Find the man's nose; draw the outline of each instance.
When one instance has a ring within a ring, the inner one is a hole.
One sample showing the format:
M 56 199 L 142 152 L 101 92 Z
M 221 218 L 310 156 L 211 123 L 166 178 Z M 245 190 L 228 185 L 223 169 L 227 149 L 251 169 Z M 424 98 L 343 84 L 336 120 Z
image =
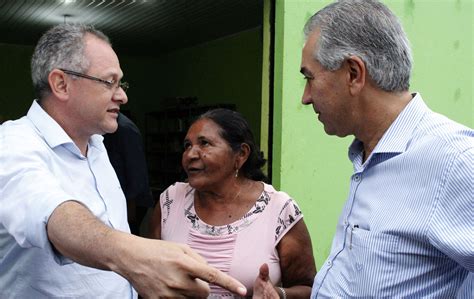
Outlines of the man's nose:
M 301 101 L 303 105 L 308 105 L 312 103 L 311 93 L 310 92 L 310 88 L 306 85 L 303 93 Z
M 120 87 L 118 87 L 115 92 L 113 96 L 113 100 L 116 101 L 120 102 L 122 104 L 126 104 L 128 101 L 128 97 L 125 91 Z

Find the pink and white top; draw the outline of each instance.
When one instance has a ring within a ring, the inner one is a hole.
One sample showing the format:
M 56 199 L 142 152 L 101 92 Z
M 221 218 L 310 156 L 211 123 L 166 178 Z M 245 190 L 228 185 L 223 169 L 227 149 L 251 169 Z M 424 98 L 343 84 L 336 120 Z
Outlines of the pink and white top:
M 240 219 L 231 224 L 220 226 L 209 225 L 201 220 L 194 209 L 194 189 L 187 183 L 177 183 L 171 186 L 160 195 L 161 215 L 161 235 L 162 239 L 187 244 L 206 259 L 209 264 L 237 279 L 241 282 L 251 291 L 261 265 L 266 262 L 269 267 L 271 281 L 276 285 L 280 283 L 281 275 L 278 252 L 275 248 L 283 236 L 304 216 L 295 201 L 286 193 L 277 191 L 270 185 L 264 183 L 264 190 L 252 208 Z M 211 285 L 211 298 L 237 298 L 239 297 L 215 285 Z

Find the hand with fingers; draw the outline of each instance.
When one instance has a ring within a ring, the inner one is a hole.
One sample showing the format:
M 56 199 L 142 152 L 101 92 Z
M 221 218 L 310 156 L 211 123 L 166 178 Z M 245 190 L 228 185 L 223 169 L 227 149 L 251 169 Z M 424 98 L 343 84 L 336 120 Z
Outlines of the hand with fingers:
M 170 297 L 200 297 L 205 298 L 209 295 L 210 289 L 207 282 L 218 285 L 235 293 L 241 296 L 245 296 L 246 292 L 246 288 L 236 280 L 214 268 L 208 265 L 204 259 L 192 250 L 189 246 L 165 241 L 140 238 L 128 235 L 135 239 L 128 245 L 133 244 L 134 250 L 128 251 L 134 255 L 128 262 L 133 261 L 135 267 L 130 266 L 126 267 L 129 272 L 123 274 L 132 284 L 140 295 L 145 298 Z
M 279 299 L 280 297 L 269 277 L 269 269 L 267 264 L 263 264 L 259 270 L 259 274 L 255 281 L 253 291 L 253 299 Z

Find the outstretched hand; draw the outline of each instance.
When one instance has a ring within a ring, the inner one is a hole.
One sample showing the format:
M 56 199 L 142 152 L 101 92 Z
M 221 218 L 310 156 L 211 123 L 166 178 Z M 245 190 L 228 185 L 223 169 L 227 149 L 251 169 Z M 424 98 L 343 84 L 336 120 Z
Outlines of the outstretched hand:
M 265 262 L 259 269 L 259 274 L 255 281 L 253 291 L 253 299 L 279 299 L 279 295 L 269 277 L 269 270 L 268 266 Z
M 208 297 L 210 289 L 206 282 L 209 282 L 229 290 L 242 296 L 246 296 L 246 290 L 244 286 L 236 280 L 231 277 L 208 265 L 205 260 L 188 246 L 183 244 L 178 244 L 166 241 L 138 238 L 133 240 L 134 244 L 134 257 L 139 259 L 134 261 L 136 267 L 127 267 L 132 271 L 128 275 L 124 275 L 132 284 L 141 296 L 145 298 L 170 297 Z
M 111 270 L 126 278 L 143 298 L 176 297 L 208 297 L 210 289 L 206 282 L 213 283 L 241 296 L 246 296 L 246 289 L 241 283 L 207 264 L 205 260 L 186 245 L 173 243 L 165 241 L 143 238 L 110 228 L 97 219 L 86 207 L 76 201 L 67 201 L 55 209 L 49 219 L 47 229 L 49 240 L 61 254 L 80 264 L 98 269 Z

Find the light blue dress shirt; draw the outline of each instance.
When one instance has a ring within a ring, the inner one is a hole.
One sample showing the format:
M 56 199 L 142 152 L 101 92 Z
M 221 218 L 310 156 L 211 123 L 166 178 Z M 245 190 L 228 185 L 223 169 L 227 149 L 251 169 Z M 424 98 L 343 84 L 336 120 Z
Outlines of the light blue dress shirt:
M 90 138 L 87 157 L 83 156 L 78 148 L 60 126 L 34 101 L 27 115 L 19 120 L 7 122 L 0 126 L 0 298 L 135 298 L 136 294 L 129 282 L 119 275 L 111 271 L 105 271 L 83 266 L 65 258 L 55 251 L 47 238 L 46 225 L 53 210 L 64 201 L 73 200 L 80 202 L 90 209 L 94 215 L 107 225 L 121 231 L 129 232 L 126 213 L 126 202 L 118 180 L 110 163 L 100 135 L 95 135 Z
M 349 157 L 355 167 L 351 178 L 349 195 L 339 220 L 329 257 L 315 277 L 311 298 L 365 298 L 369 297 L 416 298 L 451 298 L 458 297 L 473 298 L 474 242 L 474 131 L 429 110 L 418 93 L 405 108 L 385 133 L 367 160 L 363 163 L 363 148 L 360 141 L 355 140 L 349 150 Z

